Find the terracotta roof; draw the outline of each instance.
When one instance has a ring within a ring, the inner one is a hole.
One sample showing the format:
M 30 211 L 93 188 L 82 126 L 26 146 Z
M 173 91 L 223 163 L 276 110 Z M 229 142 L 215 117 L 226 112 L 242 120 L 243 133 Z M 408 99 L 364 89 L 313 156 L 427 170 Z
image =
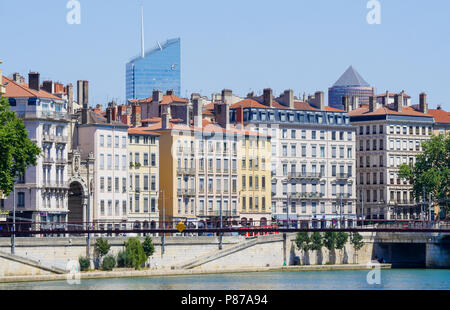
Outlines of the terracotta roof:
M 269 108 L 268 106 L 264 105 L 253 99 L 245 99 L 243 100 L 238 102 L 230 106 L 230 109 L 234 109 L 239 108 L 242 106 L 244 108 Z
M 262 108 L 267 109 L 271 108 L 257 101 L 258 100 L 248 98 L 234 104 L 230 106 L 230 109 L 234 109 L 238 108 L 242 106 L 244 108 Z M 294 109 L 297 110 L 315 111 L 319 111 L 318 109 L 312 106 L 306 102 L 300 101 L 294 101 Z M 289 108 L 285 106 L 274 100 L 273 103 L 273 108 L 282 109 L 289 109 Z M 345 111 L 341 110 L 327 106 L 326 108 L 325 106 L 325 111 L 343 112 Z
M 1 83 L 3 84 L 7 83 L 6 87 L 6 92 L 4 96 L 10 98 L 24 97 L 43 98 L 61 100 L 61 98 L 47 92 L 42 89 L 39 92 L 28 87 L 28 84 L 24 83 L 19 84 L 13 81 L 15 80 L 9 78 L 3 75 Z
M 349 115 L 353 117 L 356 116 L 362 116 L 383 115 L 398 115 L 413 116 L 432 117 L 431 115 L 427 114 L 425 114 L 416 110 L 411 107 L 403 107 L 402 112 L 398 112 L 389 108 L 385 106 L 381 107 L 375 111 L 373 112 L 369 112 L 369 107 L 367 106 L 363 106 L 355 110 L 351 111 L 350 111 Z
M 325 111 L 336 112 L 346 112 L 343 110 L 332 107 L 326 106 L 325 109 Z
M 440 109 L 429 109 L 428 112 L 428 114 L 433 116 L 435 119 L 436 123 L 450 123 L 450 112 Z
M 163 98 L 160 104 L 165 105 L 175 102 L 178 103 L 187 103 L 190 101 L 189 100 L 185 98 L 181 98 L 177 96 L 173 95 L 163 95 Z M 150 103 L 153 101 L 153 97 L 151 97 L 147 98 L 138 100 L 129 100 L 130 102 L 135 103 Z
M 386 97 L 386 93 L 381 94 L 377 95 L 377 98 Z M 394 97 L 398 94 L 394 93 L 389 93 L 389 97 Z M 410 96 L 405 93 L 404 96 L 407 98 L 411 98 Z M 400 95 L 399 93 L 398 95 Z
M 150 118 L 141 120 L 141 122 L 145 122 L 156 123 L 161 121 L 161 118 L 159 117 L 154 117 Z
M 137 128 L 129 128 L 128 131 L 129 134 L 137 134 L 144 135 L 155 136 L 159 136 L 158 134 L 147 131 L 144 130 L 148 127 L 139 127 Z

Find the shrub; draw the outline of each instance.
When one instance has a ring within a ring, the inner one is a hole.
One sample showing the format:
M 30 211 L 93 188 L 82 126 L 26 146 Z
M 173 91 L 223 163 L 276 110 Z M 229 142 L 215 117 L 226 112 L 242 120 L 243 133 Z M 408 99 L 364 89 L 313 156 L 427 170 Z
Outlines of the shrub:
M 145 240 L 142 245 L 143 247 L 143 249 L 147 257 L 147 258 L 152 256 L 154 254 L 155 248 L 153 242 L 152 244 L 152 239 L 150 236 L 146 236 Z
M 82 271 L 88 271 L 90 268 L 90 259 L 86 257 L 79 257 L 79 263 L 81 272 Z
M 131 263 L 131 266 L 137 270 L 139 270 L 143 264 L 144 264 L 147 259 L 147 257 L 145 253 L 142 245 L 139 239 L 137 238 L 130 238 L 125 244 L 127 256 Z
M 114 269 L 112 268 L 115 268 L 116 264 L 116 260 L 114 256 L 112 255 L 108 255 L 103 259 L 102 266 L 102 270 L 106 271 L 110 271 Z
M 95 250 L 98 254 L 101 257 L 106 256 L 108 253 L 110 249 L 110 244 L 109 246 L 108 241 L 101 238 L 98 238 L 96 241 L 95 246 Z
M 128 255 L 126 251 L 121 251 L 118 253 L 117 260 L 117 267 L 122 268 L 127 268 L 132 267 L 131 261 L 128 257 Z

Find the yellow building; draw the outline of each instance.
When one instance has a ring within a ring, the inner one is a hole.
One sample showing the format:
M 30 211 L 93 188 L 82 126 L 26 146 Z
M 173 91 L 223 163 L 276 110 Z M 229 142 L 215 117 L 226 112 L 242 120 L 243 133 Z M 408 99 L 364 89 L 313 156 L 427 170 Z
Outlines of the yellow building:
M 241 162 L 239 172 L 241 183 L 241 210 L 240 212 L 241 222 L 257 226 L 266 226 L 271 220 L 271 173 L 270 169 L 271 157 L 271 148 L 270 137 L 251 135 L 246 135 L 242 140 L 241 150 L 242 154 L 240 162 Z
M 189 125 L 170 122 L 166 114 L 162 121 L 145 129 L 149 131 L 156 132 L 160 135 L 160 189 L 164 191 L 165 215 L 165 221 L 173 227 L 180 221 L 185 222 L 190 227 L 217 227 L 221 214 L 223 221 L 231 225 L 237 225 L 242 219 L 246 222 L 252 220 L 254 225 L 258 225 L 261 218 L 270 219 L 271 210 L 270 173 L 268 165 L 270 161 L 270 142 L 265 142 L 266 136 L 258 141 L 257 137 L 264 137 L 257 133 L 241 130 L 231 126 L 227 128 L 205 121 L 201 122 L 200 128 Z M 252 208 L 248 207 L 242 215 L 242 196 L 244 192 L 241 185 L 242 177 L 241 173 L 245 173 L 246 177 L 256 180 L 255 187 L 245 189 L 246 198 L 252 201 Z M 244 155 L 249 166 L 251 161 L 251 168 L 241 169 L 242 159 Z M 162 195 L 160 195 L 160 206 L 162 203 Z M 256 204 L 252 199 L 258 199 Z
M 159 135 L 144 131 L 138 128 L 130 128 L 128 131 L 129 144 L 128 142 L 129 160 L 129 201 L 128 220 L 134 223 L 134 228 L 150 228 L 152 229 L 159 228 L 159 214 L 160 210 L 158 202 L 159 196 Z

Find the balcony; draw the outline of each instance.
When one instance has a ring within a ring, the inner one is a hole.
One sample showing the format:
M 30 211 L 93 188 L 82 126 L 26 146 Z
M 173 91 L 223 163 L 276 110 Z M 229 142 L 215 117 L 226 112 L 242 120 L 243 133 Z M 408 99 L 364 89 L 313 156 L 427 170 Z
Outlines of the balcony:
M 68 136 L 60 136 L 56 135 L 55 138 L 55 142 L 57 143 L 64 144 L 68 143 Z
M 44 133 L 42 137 L 43 142 L 54 142 L 55 138 L 55 135 L 51 135 L 51 134 Z
M 323 176 L 322 175 L 321 173 L 311 172 L 290 172 L 292 173 L 288 173 L 288 178 L 291 179 L 319 179 Z
M 319 193 L 315 192 L 313 193 L 294 193 L 290 195 L 290 199 L 320 199 L 324 197 L 325 196 L 323 193 Z
M 195 175 L 196 173 L 196 169 L 194 168 L 178 168 L 177 170 L 178 174 L 183 175 Z
M 392 200 L 388 203 L 391 205 L 395 205 L 406 206 L 416 205 L 416 202 L 412 200 Z
M 67 121 L 71 120 L 69 114 L 61 112 L 43 111 L 32 111 L 30 112 L 21 111 L 15 113 L 20 117 L 20 118 L 30 120 L 35 119 L 54 120 Z
M 67 161 L 69 160 L 61 158 L 57 158 L 55 162 L 56 164 L 61 165 L 65 165 L 69 162 Z
M 44 163 L 49 164 L 49 163 L 51 164 L 55 162 L 55 160 L 51 157 L 44 157 L 43 160 Z
M 58 181 L 43 181 L 43 183 L 42 187 L 44 188 L 61 189 L 67 189 L 69 188 L 69 184 L 68 182 Z
M 191 189 L 178 189 L 177 192 L 179 196 L 195 196 L 195 190 Z
M 336 175 L 336 179 L 339 180 L 346 180 L 350 178 L 351 176 L 350 174 L 346 173 L 339 173 Z

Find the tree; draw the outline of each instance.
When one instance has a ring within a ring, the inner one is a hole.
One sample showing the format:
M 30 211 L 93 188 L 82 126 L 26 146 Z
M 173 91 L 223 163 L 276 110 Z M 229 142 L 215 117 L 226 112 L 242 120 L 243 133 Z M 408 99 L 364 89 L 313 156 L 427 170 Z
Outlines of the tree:
M 150 236 L 146 236 L 145 240 L 142 245 L 143 247 L 143 249 L 147 257 L 147 258 L 152 256 L 154 253 L 155 249 L 154 245 Z
M 96 241 L 95 246 L 95 250 L 98 254 L 100 258 L 107 255 L 110 249 L 110 244 L 109 246 L 108 241 L 101 238 L 98 238 Z
M 336 236 L 336 243 L 335 248 L 339 250 L 342 250 L 347 242 L 349 237 L 347 233 L 343 232 L 338 232 Z
M 332 254 L 333 258 L 333 262 L 330 261 L 329 263 L 335 263 L 336 259 L 335 251 L 336 245 L 337 233 L 335 232 L 327 232 L 329 231 L 325 232 L 323 239 L 323 245 L 328 249 L 330 254 Z
M 114 256 L 112 255 L 108 255 L 103 259 L 102 266 L 102 270 L 107 271 L 112 271 L 116 266 L 116 260 Z
M 142 245 L 139 239 L 140 238 L 130 238 L 125 244 L 126 249 L 127 257 L 130 261 L 132 267 L 133 267 L 137 270 L 139 270 L 144 263 L 146 262 L 147 258 Z
M 355 251 L 356 252 L 360 250 L 364 245 L 363 239 L 362 235 L 357 232 L 353 233 L 352 233 L 350 237 L 350 242 L 352 245 Z
M 399 168 L 399 177 L 408 180 L 413 186 L 413 196 L 417 199 L 422 199 L 423 202 L 427 201 L 427 195 L 431 193 L 433 198 L 444 211 L 445 218 L 449 216 L 449 210 L 450 202 L 448 198 L 450 191 L 450 135 L 446 138 L 442 135 L 437 136 L 433 136 L 431 140 L 427 141 L 422 144 L 423 152 L 417 156 L 415 165 L 402 164 Z
M 295 242 L 298 249 L 303 251 L 305 252 L 309 251 L 310 247 L 311 240 L 307 232 L 299 232 L 297 235 Z
M 311 237 L 311 241 L 309 249 L 313 251 L 316 251 L 316 258 L 318 257 L 319 253 L 319 251 L 321 251 L 323 246 L 322 235 L 318 232 L 314 232 Z
M 4 196 L 8 196 L 13 191 L 15 180 L 20 177 L 23 176 L 28 166 L 37 166 L 37 158 L 41 153 L 41 149 L 32 141 L 28 137 L 28 133 L 22 120 L 18 118 L 15 112 L 9 110 L 9 102 L 7 98 L 1 97 L 0 100 L 0 191 Z

